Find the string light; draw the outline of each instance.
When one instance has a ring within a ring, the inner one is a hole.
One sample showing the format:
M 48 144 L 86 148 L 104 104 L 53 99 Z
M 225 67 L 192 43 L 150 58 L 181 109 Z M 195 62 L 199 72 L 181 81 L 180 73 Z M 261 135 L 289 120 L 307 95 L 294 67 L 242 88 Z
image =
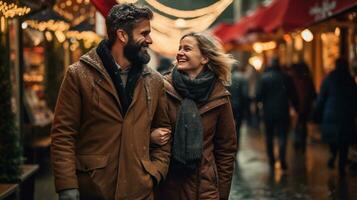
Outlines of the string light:
M 21 25 L 22 29 L 26 29 L 28 26 L 29 25 L 25 22 L 24 21 Z
M 19 6 L 13 3 L 10 4 L 6 2 L 4 2 L 0 0 L 0 16 L 4 16 L 6 18 L 12 18 L 18 16 L 22 16 L 29 13 L 31 10 L 29 7 L 25 6 Z
M 47 40 L 48 41 L 52 41 L 53 37 L 51 33 L 52 32 L 47 31 L 45 32 L 45 36 Z
M 310 42 L 313 40 L 313 36 L 312 32 L 308 29 L 304 29 L 301 33 L 301 37 L 305 40 L 303 41 Z
M 276 46 L 276 42 L 272 41 L 268 42 L 262 43 L 261 42 L 257 42 L 253 44 L 253 48 L 256 53 L 260 53 L 267 50 L 275 49 L 277 45 Z
M 57 12 L 59 14 L 63 16 L 69 20 L 73 20 L 74 17 L 73 14 L 62 9 L 65 8 L 61 6 L 61 8 L 59 8 L 56 4 L 53 8 L 53 10 Z
M 55 31 L 55 35 L 57 39 L 60 43 L 63 43 L 66 39 L 66 38 L 65 34 L 61 31 Z
M 67 39 L 68 37 L 72 41 L 82 40 L 84 43 L 85 48 L 89 48 L 93 45 L 99 44 L 102 39 L 102 38 L 95 33 L 96 32 L 90 31 L 81 31 L 83 32 L 75 31 L 67 31 L 66 34 Z
M 33 20 L 27 20 L 26 22 L 30 27 L 38 30 L 41 31 L 49 30 L 54 31 L 64 31 L 68 30 L 70 26 L 68 23 L 62 21 L 48 20 L 50 21 L 40 22 Z

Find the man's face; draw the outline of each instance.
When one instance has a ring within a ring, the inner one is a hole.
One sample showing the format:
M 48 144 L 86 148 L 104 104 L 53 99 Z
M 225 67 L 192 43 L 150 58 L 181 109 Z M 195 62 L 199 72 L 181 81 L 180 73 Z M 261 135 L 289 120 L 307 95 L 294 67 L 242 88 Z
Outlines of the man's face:
M 150 60 L 150 56 L 147 51 L 149 44 L 152 44 L 152 40 L 150 36 L 151 29 L 149 20 L 143 20 L 139 22 L 138 22 L 134 28 L 131 35 L 129 33 L 129 38 L 128 42 L 124 47 L 124 56 L 132 63 L 143 64 L 147 64 Z

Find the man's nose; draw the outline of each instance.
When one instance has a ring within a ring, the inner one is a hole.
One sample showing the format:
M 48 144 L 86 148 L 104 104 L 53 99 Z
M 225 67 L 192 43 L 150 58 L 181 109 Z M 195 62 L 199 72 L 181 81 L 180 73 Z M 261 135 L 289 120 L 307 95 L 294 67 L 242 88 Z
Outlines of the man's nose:
M 150 35 L 148 35 L 145 40 L 146 43 L 148 44 L 152 44 L 153 43 L 152 39 Z

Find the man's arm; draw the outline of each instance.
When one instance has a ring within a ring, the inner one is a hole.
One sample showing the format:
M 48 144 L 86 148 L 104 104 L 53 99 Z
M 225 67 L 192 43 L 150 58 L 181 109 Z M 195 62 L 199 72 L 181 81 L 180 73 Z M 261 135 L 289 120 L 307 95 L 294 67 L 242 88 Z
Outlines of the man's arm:
M 51 132 L 52 145 L 51 146 L 51 155 L 53 171 L 54 171 L 56 191 L 58 192 L 64 190 L 78 188 L 78 184 L 75 167 L 75 143 L 81 117 L 81 99 L 77 81 L 74 66 L 70 66 L 65 76 L 61 86 L 56 106 L 54 119 Z
M 155 177 L 158 184 L 162 179 L 164 179 L 165 178 L 167 173 L 170 161 L 171 141 L 173 140 L 170 138 L 169 142 L 168 142 L 164 145 L 160 146 L 156 145 L 152 146 L 150 153 L 151 160 L 154 165 L 156 168 L 158 173 Z M 152 129 L 161 128 L 166 128 L 171 130 L 170 119 L 169 121 L 168 112 L 168 108 L 165 89 L 164 88 L 163 81 L 160 85 L 160 94 L 157 108 L 156 108 L 153 120 L 152 125 L 151 124 Z

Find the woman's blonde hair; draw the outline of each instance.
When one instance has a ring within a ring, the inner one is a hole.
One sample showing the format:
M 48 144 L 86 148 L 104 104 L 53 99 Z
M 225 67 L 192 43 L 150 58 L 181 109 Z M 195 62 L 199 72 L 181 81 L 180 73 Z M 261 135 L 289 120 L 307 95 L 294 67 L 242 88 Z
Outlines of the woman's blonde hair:
M 190 33 L 182 36 L 180 40 L 184 39 L 186 37 L 194 37 L 198 43 L 198 46 L 203 56 L 207 57 L 209 61 L 206 65 L 208 69 L 215 73 L 222 82 L 223 84 L 227 86 L 231 84 L 231 71 L 232 65 L 237 62 L 232 55 L 225 53 L 221 44 L 215 37 L 210 35 L 206 33 Z

